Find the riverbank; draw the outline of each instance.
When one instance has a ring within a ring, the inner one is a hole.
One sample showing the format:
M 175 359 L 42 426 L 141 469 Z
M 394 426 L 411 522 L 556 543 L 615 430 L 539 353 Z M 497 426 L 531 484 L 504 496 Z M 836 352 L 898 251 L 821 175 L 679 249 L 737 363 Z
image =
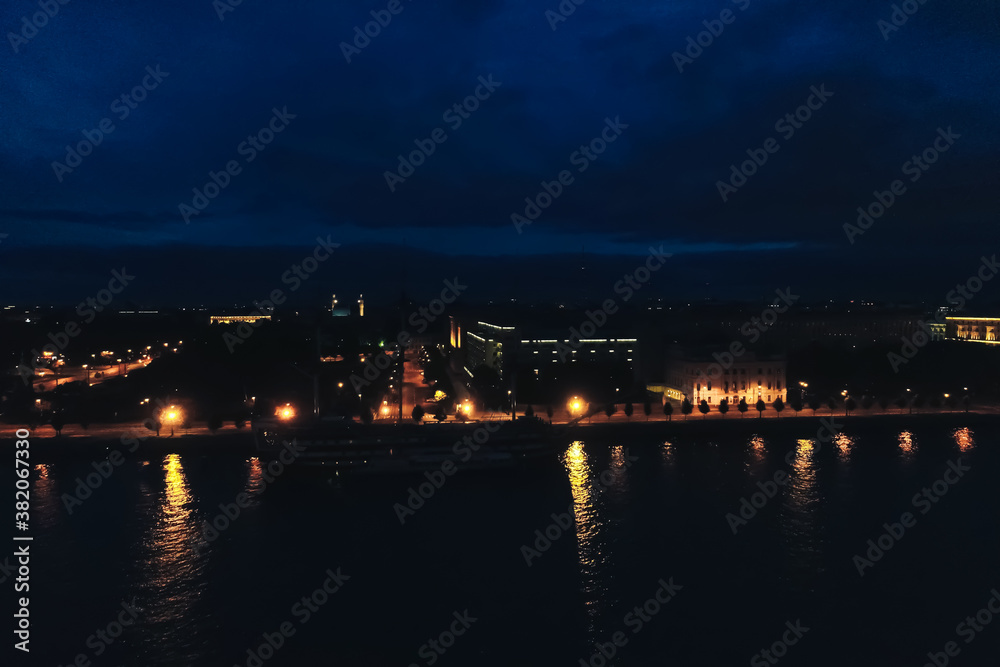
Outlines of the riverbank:
M 633 443 L 659 442 L 672 439 L 682 440 L 739 435 L 758 435 L 776 437 L 814 438 L 820 433 L 843 432 L 849 435 L 854 429 L 876 425 L 881 429 L 902 431 L 928 425 L 950 428 L 973 428 L 1000 422 L 1000 415 L 970 411 L 964 412 L 872 414 L 856 413 L 846 417 L 842 414 L 796 415 L 781 418 L 763 419 L 758 417 L 708 418 L 691 416 L 668 421 L 645 421 L 641 418 L 630 421 L 596 421 L 553 425 L 554 437 L 568 444 L 576 440 Z M 157 436 L 151 432 L 133 431 L 131 425 L 103 425 L 84 435 L 32 434 L 29 439 L 33 462 L 44 463 L 69 457 L 106 458 L 113 449 L 129 455 L 148 457 L 169 454 L 246 457 L 255 454 L 253 435 L 247 430 L 225 429 L 212 433 L 205 429 L 190 429 L 184 433 Z M 11 427 L 9 434 L 0 435 L 1 440 L 14 440 L 14 431 Z M 392 428 L 387 425 L 373 428 Z

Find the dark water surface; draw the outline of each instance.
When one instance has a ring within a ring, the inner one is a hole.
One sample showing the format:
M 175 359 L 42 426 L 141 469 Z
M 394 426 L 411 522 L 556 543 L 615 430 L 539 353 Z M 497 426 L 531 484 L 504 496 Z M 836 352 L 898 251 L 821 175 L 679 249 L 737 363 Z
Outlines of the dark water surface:
M 984 608 L 1000 582 L 999 428 L 981 420 L 968 427 L 930 421 L 858 422 L 826 445 L 816 440 L 818 422 L 802 419 L 793 427 L 752 426 L 715 437 L 709 429 L 670 441 L 603 439 L 569 444 L 560 461 L 526 473 L 456 474 L 401 525 L 394 508 L 421 479 L 333 479 L 290 469 L 269 484 L 257 459 L 189 454 L 144 458 L 135 454 L 70 515 L 62 499 L 91 468 L 88 460 L 61 460 L 37 465 L 33 489 L 32 664 L 69 665 L 82 653 L 94 665 L 570 665 L 606 663 L 590 655 L 620 632 L 611 665 L 923 665 L 950 640 L 957 643 L 950 665 L 995 665 L 1000 654 L 1000 618 L 964 632 L 958 625 Z M 906 511 L 916 522 L 860 577 L 855 559 Z M 766 481 L 788 479 L 734 535 L 728 517 Z M 244 493 L 246 508 L 211 542 L 203 538 L 203 526 Z M 108 646 L 94 634 L 114 621 L 133 598 L 139 618 Z M 290 635 L 261 662 L 247 655 L 284 624 Z M 937 484 L 946 493 L 935 502 L 912 497 L 944 477 L 950 462 L 969 470 Z M 796 644 L 776 647 L 773 662 L 755 656 L 784 635 Z M 577 520 L 564 531 L 554 517 L 572 510 Z M 785 631 L 799 622 L 801 638 Z M 311 610 L 300 602 L 315 593 Z M 552 542 L 535 541 L 548 529 Z M 672 599 L 661 588 L 674 583 Z

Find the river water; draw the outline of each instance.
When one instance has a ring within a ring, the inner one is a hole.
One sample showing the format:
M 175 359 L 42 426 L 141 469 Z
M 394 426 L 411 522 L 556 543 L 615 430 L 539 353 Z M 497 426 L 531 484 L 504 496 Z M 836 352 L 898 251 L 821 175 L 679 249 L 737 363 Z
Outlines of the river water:
M 422 479 L 342 479 L 289 468 L 274 478 L 256 457 L 204 454 L 131 455 L 81 503 L 67 507 L 67 496 L 92 469 L 90 460 L 56 460 L 34 466 L 30 664 L 157 665 L 691 665 L 923 665 L 953 641 L 951 665 L 993 665 L 1000 652 L 1000 622 L 980 613 L 1000 584 L 998 428 L 980 420 L 971 426 L 900 420 L 859 422 L 824 443 L 813 420 L 775 430 L 769 423 L 715 434 L 707 427 L 673 439 L 574 441 L 548 465 L 519 473 L 460 473 L 444 481 L 417 510 L 402 509 Z

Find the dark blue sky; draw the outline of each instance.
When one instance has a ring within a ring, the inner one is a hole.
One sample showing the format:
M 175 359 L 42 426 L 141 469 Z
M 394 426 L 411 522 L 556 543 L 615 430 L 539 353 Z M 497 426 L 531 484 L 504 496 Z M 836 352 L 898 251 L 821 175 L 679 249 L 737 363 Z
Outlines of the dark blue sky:
M 183 255 L 183 247 L 211 246 L 233 258 L 233 280 L 250 269 L 225 248 L 310 246 L 318 233 L 368 253 L 377 267 L 379 244 L 387 241 L 453 257 L 579 253 L 638 256 L 650 243 L 716 266 L 715 283 L 748 282 L 760 261 L 799 267 L 805 254 L 833 276 L 847 268 L 861 283 L 899 284 L 932 274 L 928 297 L 971 274 L 997 238 L 1000 11 L 993 2 L 929 0 L 886 40 L 876 23 L 893 13 L 889 2 L 666 2 L 587 0 L 553 30 L 544 13 L 560 3 L 513 0 L 400 0 L 402 9 L 348 64 L 340 46 L 389 2 L 276 2 L 245 0 L 221 19 L 211 0 L 164 3 L 72 0 L 27 40 L 14 38 L 39 4 L 16 0 L 0 9 L 5 40 L 0 49 L 0 233 L 0 275 L 10 291 L 26 251 L 87 247 L 100 260 L 82 268 L 56 262 L 43 287 L 24 287 L 36 299 L 88 273 L 104 276 L 123 253 Z M 842 227 L 896 178 L 906 181 L 906 193 L 852 246 Z M 575 181 L 520 235 L 510 218 L 565 168 Z M 718 182 L 771 136 L 781 148 L 725 202 Z M 178 208 L 232 159 L 242 171 L 187 225 Z M 384 174 L 438 127 L 448 136 L 414 173 L 390 191 Z M 949 127 L 961 137 L 915 183 L 902 173 L 903 165 Z M 727 8 L 734 20 L 680 73 L 673 56 Z M 53 165 L 107 117 L 115 128 L 72 172 L 54 173 Z M 601 132 L 608 117 L 629 125 L 581 174 L 571 155 Z M 239 144 L 268 124 L 276 107 L 296 116 L 249 164 Z M 441 115 L 491 75 L 500 85 L 455 129 Z M 787 139 L 774 123 L 806 102 L 814 85 L 833 94 Z M 167 74 L 127 116 L 120 99 L 157 68 Z

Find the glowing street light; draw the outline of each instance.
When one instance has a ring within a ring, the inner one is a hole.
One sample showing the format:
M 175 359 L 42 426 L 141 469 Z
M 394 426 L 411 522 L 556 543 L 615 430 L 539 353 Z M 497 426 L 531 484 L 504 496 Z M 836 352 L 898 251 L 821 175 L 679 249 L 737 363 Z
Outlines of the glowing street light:
M 182 421 L 182 410 L 173 404 L 161 412 L 161 422 L 166 425 L 169 425 L 171 430 L 171 438 L 174 434 L 174 426 Z
M 585 403 L 579 396 L 575 396 L 570 399 L 568 405 L 569 411 L 572 416 L 579 416 L 583 414 L 585 407 Z
M 284 421 L 288 421 L 292 419 L 296 416 L 296 412 L 294 408 L 290 403 L 286 403 L 284 406 L 280 406 L 276 411 L 276 415 L 280 420 Z

